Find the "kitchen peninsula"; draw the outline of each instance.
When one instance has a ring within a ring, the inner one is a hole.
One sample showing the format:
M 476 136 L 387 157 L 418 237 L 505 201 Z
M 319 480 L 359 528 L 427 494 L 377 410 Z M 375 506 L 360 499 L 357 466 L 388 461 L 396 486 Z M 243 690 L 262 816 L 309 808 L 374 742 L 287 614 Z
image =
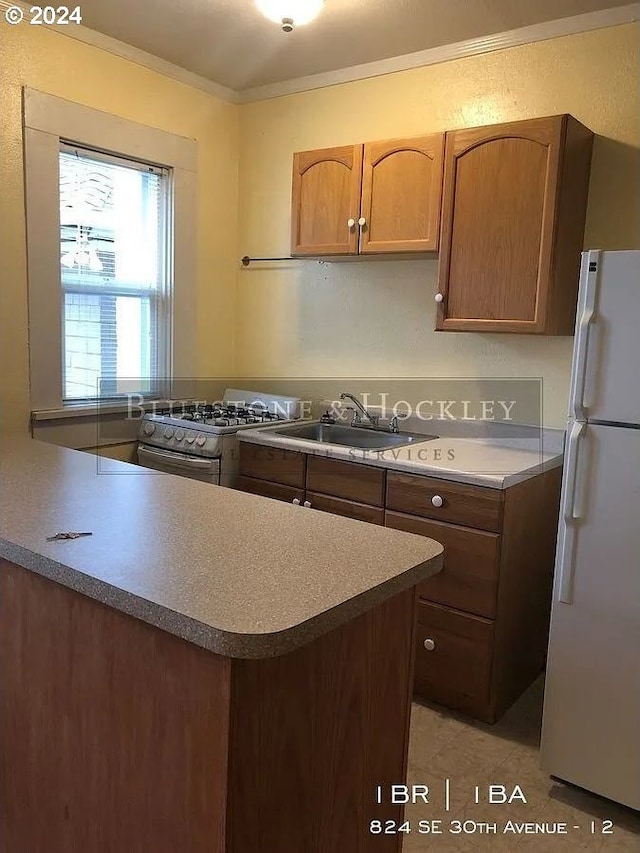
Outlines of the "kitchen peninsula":
M 89 850 L 93 853 L 209 853 L 398 851 L 398 837 L 370 835 L 370 820 L 400 818 L 400 807 L 374 803 L 376 786 L 404 781 L 412 684 L 415 587 L 440 569 L 442 547 L 433 540 L 323 513 L 302 513 L 294 506 L 33 441 L 4 444 L 0 465 L 0 814 L 4 852 Z M 48 541 L 48 536 L 71 531 L 93 534 L 75 539 Z

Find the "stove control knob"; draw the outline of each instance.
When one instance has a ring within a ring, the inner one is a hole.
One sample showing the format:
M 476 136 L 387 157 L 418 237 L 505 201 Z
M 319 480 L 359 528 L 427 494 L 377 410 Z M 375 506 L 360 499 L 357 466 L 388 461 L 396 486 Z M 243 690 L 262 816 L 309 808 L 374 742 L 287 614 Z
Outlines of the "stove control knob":
M 174 429 L 171 427 L 167 427 L 164 431 L 164 436 L 166 439 L 170 439 L 173 437 L 174 433 Z
M 190 432 L 186 434 L 186 436 L 185 441 L 189 444 L 193 444 L 194 440 L 195 442 L 195 438 L 194 433 Z
M 150 436 L 151 435 L 155 432 L 156 426 L 154 423 L 148 422 L 144 424 L 144 432 L 145 434 Z
M 185 431 L 181 429 L 177 431 L 175 435 L 176 441 L 182 441 L 185 436 Z
M 199 434 L 196 439 L 196 444 L 200 447 L 204 446 L 206 442 L 206 436 L 203 434 Z

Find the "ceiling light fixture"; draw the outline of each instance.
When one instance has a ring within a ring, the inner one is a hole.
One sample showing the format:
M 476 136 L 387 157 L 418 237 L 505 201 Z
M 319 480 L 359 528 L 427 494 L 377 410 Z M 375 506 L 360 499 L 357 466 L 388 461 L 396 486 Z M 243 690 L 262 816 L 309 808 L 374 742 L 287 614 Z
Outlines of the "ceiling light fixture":
M 324 4 L 324 0 L 255 0 L 257 8 L 270 20 L 280 24 L 284 32 L 291 32 L 298 25 L 304 25 L 315 19 L 320 12 Z

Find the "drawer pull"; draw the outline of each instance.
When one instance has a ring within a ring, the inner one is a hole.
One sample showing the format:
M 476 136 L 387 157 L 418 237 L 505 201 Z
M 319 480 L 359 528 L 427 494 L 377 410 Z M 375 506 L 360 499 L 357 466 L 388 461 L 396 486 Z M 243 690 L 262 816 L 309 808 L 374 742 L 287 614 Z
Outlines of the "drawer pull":
M 311 508 L 311 502 L 307 500 L 305 500 L 303 504 L 304 507 L 307 508 Z
M 298 498 L 294 498 L 292 501 L 293 504 L 296 505 L 300 505 L 301 503 L 300 499 Z
M 428 638 L 426 639 L 425 639 L 423 644 L 425 649 L 428 651 L 433 651 L 435 648 L 435 642 L 432 638 Z
M 434 507 L 439 508 L 443 506 L 443 498 L 439 495 L 435 495 L 431 498 L 431 502 Z

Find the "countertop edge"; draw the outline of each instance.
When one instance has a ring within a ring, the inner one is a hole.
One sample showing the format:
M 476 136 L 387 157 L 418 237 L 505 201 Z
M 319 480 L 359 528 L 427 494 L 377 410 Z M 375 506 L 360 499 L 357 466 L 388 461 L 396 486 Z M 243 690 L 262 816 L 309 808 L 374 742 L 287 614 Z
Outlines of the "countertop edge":
M 283 655 L 314 640 L 433 575 L 442 568 L 443 548 L 430 559 L 302 623 L 275 633 L 239 634 L 218 629 L 110 584 L 4 539 L 0 539 L 0 557 L 89 598 L 100 604 L 137 619 L 218 655 L 239 659 L 261 659 Z
M 350 454 L 351 448 L 342 448 L 336 445 L 314 445 L 313 443 L 277 435 L 269 428 L 240 431 L 238 437 L 240 441 L 285 450 L 381 468 L 391 471 L 397 471 L 500 490 L 506 489 L 520 482 L 557 467 L 563 465 L 563 453 L 554 454 L 525 469 L 497 474 L 467 472 L 448 469 L 422 462 L 384 459 L 374 457 L 365 459 Z M 474 439 L 464 439 L 470 442 Z

